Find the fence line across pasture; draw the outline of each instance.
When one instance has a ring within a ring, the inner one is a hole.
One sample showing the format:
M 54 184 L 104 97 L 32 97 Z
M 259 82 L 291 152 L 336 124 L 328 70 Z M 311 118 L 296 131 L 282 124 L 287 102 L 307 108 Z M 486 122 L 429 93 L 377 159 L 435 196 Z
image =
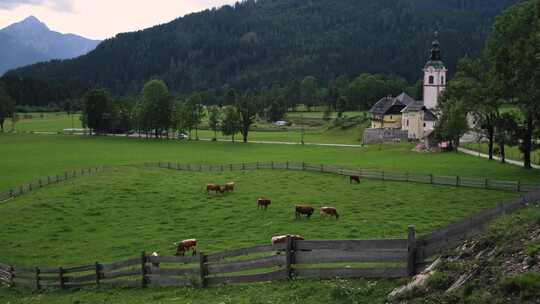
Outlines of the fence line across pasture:
M 95 167 L 83 169 L 78 170 L 66 171 L 61 174 L 50 176 L 26 183 L 17 187 L 12 187 L 7 191 L 0 194 L 0 203 L 5 202 L 13 198 L 17 197 L 21 195 L 44 187 L 50 185 L 55 184 L 82 176 L 87 176 L 96 174 L 104 170 L 104 166 L 100 167 Z
M 467 177 L 457 176 L 442 176 L 431 174 L 420 174 L 408 172 L 395 172 L 378 170 L 358 169 L 353 169 L 330 165 L 318 164 L 312 164 L 304 162 L 261 162 L 249 163 L 208 165 L 198 164 L 185 164 L 170 162 L 156 162 L 154 163 L 144 163 L 145 166 L 171 169 L 176 170 L 206 172 L 242 171 L 264 169 L 274 169 L 285 170 L 306 171 L 337 174 L 344 176 L 356 176 L 360 178 L 379 180 L 385 181 L 406 182 L 462 187 L 479 188 L 493 190 L 517 192 L 528 192 L 540 190 L 540 184 L 531 183 L 519 181 L 509 181 L 486 178 Z

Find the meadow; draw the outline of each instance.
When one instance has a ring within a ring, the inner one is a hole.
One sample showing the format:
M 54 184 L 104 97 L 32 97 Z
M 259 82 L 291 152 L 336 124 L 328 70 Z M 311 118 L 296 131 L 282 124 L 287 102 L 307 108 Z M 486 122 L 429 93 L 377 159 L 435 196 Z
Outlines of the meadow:
M 523 153 L 519 149 L 519 147 L 515 146 L 505 146 L 505 154 L 507 159 L 519 160 L 523 161 Z M 488 143 L 468 143 L 463 145 L 463 147 L 468 149 L 486 154 L 488 153 Z M 531 155 L 531 159 L 532 163 L 540 165 L 540 148 L 532 151 Z M 497 153 L 495 156 L 499 156 Z
M 367 181 L 358 186 L 351 186 L 342 177 L 301 172 L 261 171 L 241 173 L 192 173 L 133 167 L 148 161 L 216 164 L 261 161 L 301 161 L 394 171 L 483 177 L 540 182 L 540 175 L 536 172 L 455 153 L 434 154 L 413 152 L 413 145 L 379 145 L 360 148 L 291 145 L 235 144 L 225 142 L 148 140 L 129 138 L 19 134 L 0 134 L 0 189 L 4 190 L 36 178 L 75 169 L 104 165 L 110 168 L 99 175 L 79 178 L 28 194 L 0 206 L 2 217 L 0 241 L 10 243 L 1 249 L 0 257 L 18 264 L 33 265 L 75 264 L 96 260 L 104 261 L 137 255 L 141 250 L 171 252 L 173 242 L 185 237 L 201 238 L 201 249 L 208 252 L 239 246 L 268 243 L 271 235 L 284 232 L 304 233 L 310 239 L 402 237 L 408 224 L 415 224 L 421 234 L 509 198 L 515 194 L 495 191 L 387 182 Z M 383 303 L 387 292 L 399 283 L 395 281 L 335 280 L 229 286 L 204 290 L 182 289 L 129 290 L 97 289 L 74 292 L 59 291 L 36 293 L 0 288 L 0 297 L 10 303 L 232 303 L 339 303 L 364 302 Z M 311 220 L 294 221 L 291 205 L 301 201 L 312 202 L 315 206 L 334 205 L 345 212 L 339 221 L 315 217 Z M 223 196 L 207 195 L 202 187 L 206 182 L 224 182 L 232 179 L 239 183 L 238 192 Z M 275 203 L 267 213 L 256 209 L 255 200 L 262 195 L 271 196 Z M 329 186 L 336 191 L 324 191 Z

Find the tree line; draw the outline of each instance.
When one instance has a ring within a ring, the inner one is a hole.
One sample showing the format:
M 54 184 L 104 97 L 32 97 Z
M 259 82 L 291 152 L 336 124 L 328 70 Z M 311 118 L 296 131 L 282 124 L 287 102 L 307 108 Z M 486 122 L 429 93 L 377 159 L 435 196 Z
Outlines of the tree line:
M 218 90 L 226 85 L 240 91 L 258 89 L 276 84 L 282 87 L 295 80 L 301 81 L 306 75 L 312 75 L 324 84 L 345 75 L 352 77 L 361 71 L 372 74 L 397 74 L 414 84 L 421 75 L 419 68 L 425 63 L 434 30 L 439 29 L 445 56 L 445 62 L 451 71 L 455 71 L 457 59 L 466 54 L 477 55 L 480 51 L 495 16 L 518 0 L 454 0 L 343 0 L 339 1 L 321 0 L 243 0 L 233 5 L 192 14 L 146 30 L 120 34 L 101 43 L 96 50 L 78 58 L 41 63 L 8 72 L 5 79 L 18 104 L 54 102 L 59 103 L 65 99 L 81 97 L 89 88 L 105 87 L 115 96 L 137 95 L 146 81 L 153 78 L 161 78 L 175 95 L 188 94 L 206 88 Z
M 456 75 L 448 84 L 447 89 L 443 94 L 440 108 L 442 115 L 436 129 L 437 136 L 442 140 L 450 140 L 457 148 L 461 136 L 471 129 L 469 121 L 474 121 L 472 129 L 485 137 L 488 142 L 489 159 L 493 159 L 495 152 L 500 154 L 502 162 L 505 162 L 505 146 L 518 146 L 523 154 L 524 168 L 531 168 L 531 152 L 538 147 L 539 142 L 534 140 L 540 136 L 540 0 L 528 0 L 514 6 L 496 19 L 493 32 L 487 43 L 482 56 L 475 58 L 464 58 L 460 61 Z

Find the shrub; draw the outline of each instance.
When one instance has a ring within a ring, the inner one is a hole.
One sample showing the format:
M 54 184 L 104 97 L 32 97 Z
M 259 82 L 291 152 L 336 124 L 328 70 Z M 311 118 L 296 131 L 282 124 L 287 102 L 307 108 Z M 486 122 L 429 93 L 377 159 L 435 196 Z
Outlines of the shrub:
M 514 295 L 518 295 L 524 300 L 536 298 L 540 297 L 540 273 L 532 272 L 528 272 L 514 277 L 504 279 L 501 284 L 504 292 L 508 294 Z

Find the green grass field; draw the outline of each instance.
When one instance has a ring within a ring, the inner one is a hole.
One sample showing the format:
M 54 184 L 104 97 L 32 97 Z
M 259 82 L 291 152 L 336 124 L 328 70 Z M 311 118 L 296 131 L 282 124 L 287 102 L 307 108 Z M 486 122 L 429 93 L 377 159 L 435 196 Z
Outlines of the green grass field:
M 61 132 L 65 129 L 76 128 L 82 128 L 82 124 L 80 120 L 80 114 L 69 115 L 65 113 L 29 113 L 33 118 L 24 118 L 24 114 L 19 114 L 20 120 L 15 125 L 15 130 L 22 132 Z M 12 122 L 9 118 L 4 126 L 7 131 L 13 129 Z
M 223 142 L 147 140 L 127 138 L 0 134 L 0 190 L 41 177 L 75 169 L 103 165 L 113 167 L 97 176 L 79 178 L 30 193 L 0 206 L 2 216 L 0 242 L 10 244 L 0 248 L 0 259 L 18 264 L 33 265 L 75 264 L 98 260 L 105 262 L 135 255 L 142 250 L 171 252 L 171 242 L 190 237 L 201 239 L 201 249 L 208 252 L 234 247 L 268 243 L 271 235 L 286 232 L 305 234 L 310 239 L 337 238 L 370 238 L 404 236 L 407 224 L 415 224 L 421 234 L 511 197 L 513 193 L 414 184 L 368 181 L 358 186 L 351 186 L 341 177 L 300 172 L 270 171 L 211 173 L 187 173 L 161 169 L 138 169 L 128 165 L 152 161 L 217 164 L 262 161 L 301 161 L 394 171 L 485 177 L 540 182 L 540 175 L 536 172 L 455 153 L 427 154 L 413 152 L 412 145 L 386 145 L 350 148 L 290 145 L 237 144 Z M 339 280 L 322 282 L 310 281 L 230 286 L 206 290 L 176 289 L 125 290 L 105 289 L 70 292 L 57 291 L 40 294 L 0 288 L 0 299 L 6 303 L 316 303 L 384 303 L 385 294 L 398 282 L 390 281 Z M 310 221 L 294 221 L 291 206 L 301 201 L 311 202 L 315 206 L 334 205 L 342 210 L 343 216 L 337 223 L 333 220 L 322 220 L 316 216 Z M 207 182 L 222 182 L 235 179 L 239 185 L 237 193 L 224 196 L 206 195 L 202 188 Z M 261 195 L 269 196 L 276 202 L 267 213 L 257 211 L 255 201 Z
M 173 242 L 183 239 L 198 238 L 200 250 L 208 253 L 269 243 L 273 235 L 300 234 L 310 239 L 406 238 L 407 226 L 414 223 L 419 234 L 430 232 L 447 224 L 513 197 L 516 193 L 392 182 L 365 181 L 360 185 L 351 186 L 345 178 L 333 174 L 271 170 L 199 173 L 160 169 L 121 167 L 110 169 L 95 176 L 80 178 L 39 190 L 11 201 L 0 208 L 4 218 L 0 226 L 0 243 L 7 245 L 0 248 L 0 254 L 4 262 L 25 266 L 52 265 L 62 262 L 66 266 L 74 266 L 95 261 L 109 262 L 134 256 L 144 250 L 148 252 L 158 251 L 165 255 L 174 255 Z M 333 206 L 339 209 L 342 217 L 338 221 L 314 215 L 311 220 L 294 220 L 294 204 L 310 203 L 317 209 L 323 206 Z M 223 183 L 234 180 L 237 184 L 236 192 L 227 194 L 207 194 L 204 188 L 207 183 Z M 273 203 L 267 212 L 257 210 L 256 200 L 262 196 L 272 199 Z

